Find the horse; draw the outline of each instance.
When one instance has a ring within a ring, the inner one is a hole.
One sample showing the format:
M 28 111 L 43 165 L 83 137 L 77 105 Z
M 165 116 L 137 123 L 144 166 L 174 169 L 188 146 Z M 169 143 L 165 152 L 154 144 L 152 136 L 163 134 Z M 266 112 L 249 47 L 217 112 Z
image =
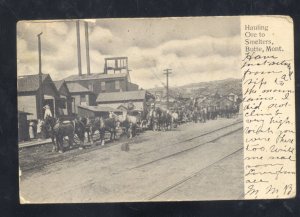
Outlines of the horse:
M 84 134 L 87 133 L 87 137 L 89 143 L 90 141 L 90 124 L 91 126 L 90 120 L 89 118 L 83 117 L 78 116 L 76 119 L 81 122 L 81 123 L 84 127 Z
M 61 122 L 60 120 L 53 117 L 47 116 L 44 122 L 44 125 L 51 137 L 53 145 L 53 152 L 55 151 L 59 151 L 60 153 L 64 152 L 63 141 L 64 137 L 68 137 L 69 148 L 70 147 L 72 147 L 74 142 L 74 135 L 76 134 L 78 137 L 80 141 L 80 148 L 81 150 L 84 145 L 84 126 L 80 121 L 75 119 L 74 121 L 65 122 Z
M 177 128 L 179 117 L 178 112 L 175 111 L 171 114 L 172 118 L 172 123 L 174 128 Z
M 45 120 L 41 120 L 40 126 L 43 132 L 44 130 L 45 132 L 45 134 L 50 137 L 53 145 L 52 152 L 58 151 L 58 145 L 56 141 L 55 143 L 55 138 L 54 129 L 53 129 L 56 123 L 56 119 L 54 117 L 48 116 L 47 116 Z
M 103 145 L 104 145 L 105 141 L 105 133 L 106 131 L 110 132 L 110 141 L 114 141 L 116 138 L 116 133 L 117 129 L 120 125 L 120 122 L 116 116 L 114 117 L 105 119 L 102 117 L 97 117 L 93 120 L 89 119 L 88 123 L 89 127 L 89 135 L 88 133 L 89 140 L 92 144 L 94 143 L 93 138 L 94 133 L 97 131 L 99 132 L 100 136 L 100 144 Z
M 140 127 L 141 131 L 145 131 L 143 130 L 147 129 L 148 125 L 148 116 L 149 112 L 146 110 L 147 111 L 142 112 L 140 120 Z
M 163 111 L 160 118 L 160 124 L 163 131 L 169 130 L 170 129 L 171 131 L 172 125 L 172 116 L 169 111 Z
M 84 119 L 79 118 L 75 118 L 74 122 L 73 120 L 74 133 L 76 134 L 80 141 L 80 145 L 79 149 L 82 149 L 84 147 L 85 137 L 86 127 L 86 123 Z
M 64 137 L 68 137 L 69 148 L 71 148 L 73 146 L 74 140 L 74 126 L 70 123 L 62 123 L 59 121 L 57 121 L 57 122 L 53 128 L 53 131 L 56 138 L 56 142 L 57 144 L 58 150 L 60 153 L 64 152 L 63 142 L 64 138 Z
M 151 109 L 149 113 L 148 113 L 146 117 L 148 128 L 154 130 L 152 131 L 156 131 L 158 128 L 158 117 L 157 113 L 155 109 Z
M 194 110 L 192 113 L 192 118 L 195 124 L 196 122 L 197 124 L 199 117 L 199 115 L 197 110 Z
M 71 148 L 73 146 L 74 142 L 74 137 L 76 134 L 80 142 L 79 147 L 80 151 L 81 150 L 84 148 L 85 130 L 85 126 L 80 119 L 77 118 L 72 121 L 68 121 L 62 122 L 58 120 L 55 126 L 54 127 L 54 134 L 55 134 L 58 145 L 59 148 L 60 146 L 60 152 L 64 152 L 63 141 L 64 137 L 68 137 L 69 148 Z
M 141 117 L 132 115 L 131 114 L 130 112 L 125 115 L 124 114 L 121 121 L 121 117 L 120 120 L 119 118 L 121 126 L 125 128 L 125 133 L 126 133 L 128 138 L 131 138 L 137 135 L 137 129 L 139 126 L 141 122 Z

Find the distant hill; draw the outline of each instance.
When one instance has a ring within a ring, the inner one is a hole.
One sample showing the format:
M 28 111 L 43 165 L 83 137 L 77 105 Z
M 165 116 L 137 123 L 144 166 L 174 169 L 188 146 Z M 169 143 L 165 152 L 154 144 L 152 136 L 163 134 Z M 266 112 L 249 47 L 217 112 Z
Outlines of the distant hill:
M 175 87 L 170 87 L 170 95 L 177 95 L 188 94 L 192 96 L 195 96 L 203 94 L 204 95 L 209 95 L 213 94 L 218 93 L 221 95 L 226 95 L 232 92 L 237 95 L 241 95 L 242 93 L 242 84 L 241 79 L 236 79 L 230 78 L 228 79 L 220 80 L 205 82 L 193 83 L 174 88 Z M 159 87 L 155 88 L 152 88 L 148 90 L 153 93 L 156 92 L 161 92 L 165 93 L 166 92 L 164 87 Z

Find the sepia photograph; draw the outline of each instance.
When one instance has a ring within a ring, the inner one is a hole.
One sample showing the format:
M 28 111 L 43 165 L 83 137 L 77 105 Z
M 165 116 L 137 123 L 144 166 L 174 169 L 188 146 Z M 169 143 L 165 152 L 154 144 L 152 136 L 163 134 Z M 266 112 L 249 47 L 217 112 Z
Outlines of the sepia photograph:
M 83 203 L 218 200 L 244 200 L 243 109 L 242 104 L 243 98 L 241 64 L 241 30 L 240 17 L 187 17 L 183 18 L 150 18 L 20 21 L 17 25 L 17 80 L 19 172 L 20 203 Z

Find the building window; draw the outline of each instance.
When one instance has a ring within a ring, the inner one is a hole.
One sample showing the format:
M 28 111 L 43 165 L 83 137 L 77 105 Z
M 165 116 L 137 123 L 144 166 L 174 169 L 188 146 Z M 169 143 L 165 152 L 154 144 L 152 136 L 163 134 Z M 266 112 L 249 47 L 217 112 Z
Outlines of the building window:
M 105 91 L 105 82 L 101 82 L 101 91 Z
M 115 82 L 115 89 L 118 90 L 120 89 L 120 81 L 118 80 L 116 81 Z

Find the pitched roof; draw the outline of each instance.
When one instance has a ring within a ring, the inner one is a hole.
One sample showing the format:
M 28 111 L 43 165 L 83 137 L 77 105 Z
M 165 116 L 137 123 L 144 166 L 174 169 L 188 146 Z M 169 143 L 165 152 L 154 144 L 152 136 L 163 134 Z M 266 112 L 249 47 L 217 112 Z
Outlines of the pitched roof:
M 64 96 L 68 96 L 70 95 L 70 91 L 67 85 L 67 84 L 64 80 L 61 80 L 57 81 L 53 81 L 59 93 Z M 64 89 L 65 87 L 65 91 Z
M 184 93 L 180 94 L 179 98 L 183 98 L 188 99 L 192 97 L 192 94 L 188 93 Z
M 78 105 L 78 107 L 88 110 L 95 112 L 119 112 L 122 110 L 111 108 L 112 107 L 96 106 L 88 106 Z
M 22 111 L 18 110 L 18 114 L 32 115 L 32 113 Z
M 117 109 L 122 110 L 123 110 L 127 111 L 128 109 L 127 105 L 125 105 L 124 103 L 122 104 L 121 105 L 117 107 Z
M 122 101 L 137 100 L 141 100 L 145 99 L 146 95 L 146 91 L 144 90 L 140 90 L 138 91 L 132 91 L 120 92 L 102 93 L 99 94 L 96 101 L 99 102 L 109 102 Z
M 221 97 L 223 98 L 218 99 L 218 102 L 227 101 L 228 102 L 232 102 L 230 103 L 234 102 L 232 101 L 226 97 Z
M 37 74 L 33 74 L 35 75 L 29 75 L 19 76 L 17 79 L 17 88 L 18 92 L 26 92 L 37 91 L 39 88 L 39 75 Z M 49 76 L 50 78 L 49 74 L 42 74 L 42 82 Z
M 63 80 L 67 81 L 65 82 L 71 81 L 88 80 L 102 79 L 119 78 L 127 77 L 128 76 L 127 73 L 121 73 L 111 74 L 97 73 L 93 73 L 89 75 L 85 74 L 81 75 L 81 76 L 77 74 L 69 76 Z
M 208 105 L 212 105 L 218 102 L 218 99 L 208 98 L 205 99 L 200 102 L 200 103 Z
M 70 93 L 91 93 L 91 91 L 83 86 L 77 83 L 67 83 L 67 87 L 68 87 Z
M 57 89 L 58 91 L 64 83 L 66 81 L 62 80 L 58 80 L 60 81 L 53 81 Z

